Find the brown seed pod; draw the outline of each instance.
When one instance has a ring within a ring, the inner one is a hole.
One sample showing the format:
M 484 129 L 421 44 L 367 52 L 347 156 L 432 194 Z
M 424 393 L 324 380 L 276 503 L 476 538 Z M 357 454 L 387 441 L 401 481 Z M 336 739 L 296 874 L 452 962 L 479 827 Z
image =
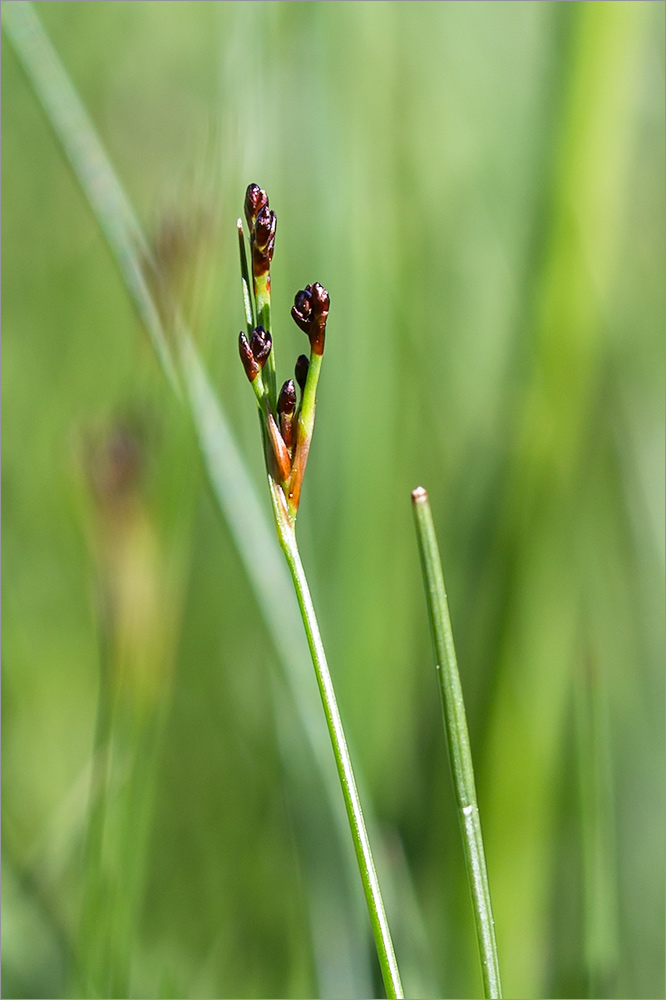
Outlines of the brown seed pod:
M 255 359 L 252 349 L 247 340 L 245 333 L 242 330 L 239 335 L 239 354 L 249 381 L 253 382 L 261 370 L 259 365 Z
M 256 184 L 250 184 L 246 191 L 244 207 L 245 215 L 251 235 L 255 227 L 256 218 L 263 208 L 267 206 L 269 201 L 267 193 Z
M 266 206 L 261 209 L 256 218 L 254 231 L 252 235 L 252 249 L 253 273 L 256 278 L 269 271 L 274 251 L 277 221 L 275 213 Z
M 250 346 L 254 358 L 260 369 L 263 369 L 264 365 L 270 354 L 272 347 L 272 342 L 270 334 L 260 325 L 252 331 Z
M 296 392 L 293 380 L 290 379 L 284 383 L 280 392 L 277 405 L 278 413 L 283 414 L 290 415 L 294 412 L 296 403 Z
M 323 286 L 317 282 L 312 285 L 307 285 L 305 289 L 297 292 L 291 312 L 293 318 L 297 324 L 308 336 L 312 350 L 315 354 L 322 355 L 324 350 L 325 329 L 330 303 L 329 294 Z
M 295 438 L 295 423 L 294 416 L 296 404 L 296 390 L 293 380 L 290 379 L 284 383 L 280 392 L 277 404 L 277 411 L 279 416 L 280 428 L 286 447 L 291 451 Z

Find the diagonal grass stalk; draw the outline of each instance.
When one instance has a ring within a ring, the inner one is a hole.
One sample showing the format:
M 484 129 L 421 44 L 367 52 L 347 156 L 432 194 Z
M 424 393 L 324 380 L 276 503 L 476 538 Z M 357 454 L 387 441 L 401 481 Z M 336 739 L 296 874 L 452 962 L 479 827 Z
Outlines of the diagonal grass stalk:
M 8 35 L 35 92 L 65 152 L 75 174 L 95 210 L 95 215 L 105 238 L 118 260 L 130 294 L 170 384 L 177 391 L 178 382 L 172 355 L 160 321 L 156 304 L 150 294 L 141 261 L 147 251 L 145 239 L 118 179 L 108 167 L 107 155 L 71 82 L 44 32 L 38 17 L 29 3 L 15 1 L 4 6 L 1 25 Z
M 472 899 L 484 988 L 485 998 L 502 998 L 500 974 L 489 887 L 464 702 L 457 662 L 438 545 L 427 492 L 420 487 L 412 492 L 413 509 L 424 580 L 445 724 L 445 730 L 459 815 L 468 880 Z

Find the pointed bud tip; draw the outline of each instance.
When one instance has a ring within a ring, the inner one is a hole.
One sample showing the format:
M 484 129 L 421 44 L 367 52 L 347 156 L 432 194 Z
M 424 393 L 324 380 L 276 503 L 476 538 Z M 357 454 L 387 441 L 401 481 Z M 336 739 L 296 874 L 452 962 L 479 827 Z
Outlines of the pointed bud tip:
M 283 385 L 280 392 L 277 405 L 278 412 L 287 416 L 293 413 L 296 403 L 296 392 L 293 380 L 289 379 Z
M 256 246 L 261 250 L 273 249 L 270 245 L 275 239 L 277 220 L 276 213 L 266 206 L 257 214 L 255 222 L 255 232 L 254 237 Z
M 295 366 L 295 378 L 302 392 L 304 391 L 305 385 L 307 378 L 309 367 L 309 359 L 304 353 L 298 357 Z
M 259 325 L 252 332 L 250 346 L 253 356 L 260 368 L 262 368 L 270 354 L 272 347 L 272 342 L 270 334 L 265 330 L 263 326 Z
M 250 345 L 244 332 L 242 330 L 239 335 L 239 354 L 249 381 L 253 382 L 259 373 L 260 367 L 255 358 Z
M 253 231 L 258 214 L 267 206 L 269 201 L 267 193 L 256 184 L 251 183 L 246 190 L 244 206 L 245 214 L 250 230 Z
M 320 283 L 316 282 L 311 287 L 311 292 L 315 305 L 315 311 L 323 312 L 327 313 L 330 307 L 330 297 L 328 292 Z
M 324 350 L 325 330 L 330 303 L 330 298 L 326 289 L 316 281 L 313 285 L 307 285 L 306 288 L 297 292 L 294 299 L 294 304 L 291 311 L 292 317 L 301 330 L 306 333 L 310 341 L 312 351 L 318 355 L 322 355 Z

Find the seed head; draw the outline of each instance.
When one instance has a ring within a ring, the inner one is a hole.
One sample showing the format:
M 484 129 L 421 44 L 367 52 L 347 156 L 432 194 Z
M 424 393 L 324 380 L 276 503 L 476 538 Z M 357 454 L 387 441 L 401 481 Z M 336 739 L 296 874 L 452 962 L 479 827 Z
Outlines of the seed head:
M 296 404 L 296 392 L 293 380 L 290 379 L 284 383 L 280 392 L 277 405 L 278 413 L 287 415 L 291 415 L 294 411 Z
M 251 384 L 255 380 L 261 369 L 255 358 L 250 345 L 247 340 L 245 333 L 242 330 L 239 335 L 239 353 L 247 376 Z
M 250 348 L 253 356 L 260 369 L 262 369 L 271 352 L 272 342 L 270 334 L 261 325 L 253 329 L 250 344 Z
M 312 285 L 307 285 L 304 290 L 297 292 L 291 312 L 292 316 L 299 327 L 308 335 L 313 353 L 322 355 L 324 350 L 325 328 L 330 304 L 330 300 L 327 290 L 320 284 L 316 282 Z
M 246 217 L 251 235 L 254 230 L 257 216 L 262 209 L 267 206 L 269 200 L 266 192 L 256 184 L 250 184 L 246 191 L 244 207 Z
M 277 405 L 277 410 L 282 438 L 291 456 L 295 438 L 295 420 L 296 392 L 293 380 L 290 379 L 284 383 L 279 395 Z
M 275 213 L 265 205 L 256 216 L 254 231 L 252 235 L 253 267 L 253 272 L 256 277 L 264 274 L 269 270 L 274 251 L 277 219 Z

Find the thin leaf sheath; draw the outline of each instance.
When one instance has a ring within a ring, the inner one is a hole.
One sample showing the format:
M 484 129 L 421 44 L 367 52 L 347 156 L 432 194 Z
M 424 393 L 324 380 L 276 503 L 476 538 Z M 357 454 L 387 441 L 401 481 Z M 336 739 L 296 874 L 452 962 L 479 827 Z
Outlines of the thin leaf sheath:
M 412 491 L 412 500 L 442 702 L 446 734 L 456 798 L 458 804 L 465 859 L 473 907 L 486 998 L 501 998 L 501 984 L 490 894 L 464 702 L 457 662 L 439 551 L 427 492 L 420 487 Z
M 307 581 L 298 550 L 294 531 L 277 484 L 269 476 L 269 481 L 280 541 L 291 572 L 311 654 L 341 784 L 377 951 L 387 996 L 391 1000 L 404 997 L 399 972 L 368 835 L 339 710 Z
M 251 291 L 250 292 L 251 285 L 245 243 L 245 237 L 241 219 L 237 219 L 237 228 L 243 292 L 244 309 L 248 331 L 248 336 L 250 336 L 251 332 L 257 325 Z
M 313 353 L 310 360 L 297 427 L 296 445 L 290 480 L 288 487 L 288 503 L 292 519 L 294 519 L 299 506 L 301 490 L 313 432 L 316 404 L 316 392 L 322 360 L 322 356 Z

